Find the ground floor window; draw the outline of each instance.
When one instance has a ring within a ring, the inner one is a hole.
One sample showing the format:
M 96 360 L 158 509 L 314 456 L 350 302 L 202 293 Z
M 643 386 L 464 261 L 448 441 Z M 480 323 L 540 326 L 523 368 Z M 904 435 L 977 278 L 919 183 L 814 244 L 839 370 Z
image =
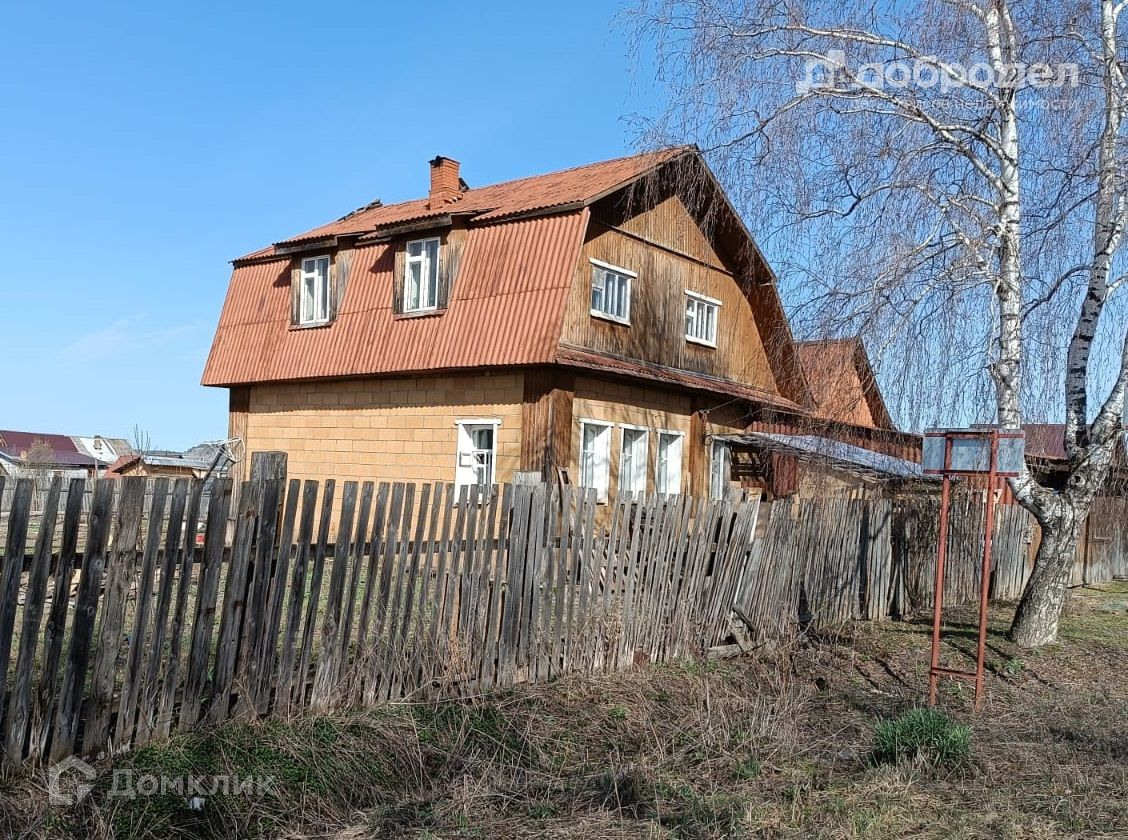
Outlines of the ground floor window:
M 486 420 L 458 421 L 458 445 L 455 482 L 459 486 L 492 486 L 495 480 L 497 429 L 500 421 Z
M 656 474 L 656 489 L 658 493 L 668 495 L 680 494 L 681 490 L 683 433 L 673 432 L 658 432 L 658 439 Z
M 622 439 L 619 470 L 619 491 L 629 493 L 646 493 L 649 432 L 645 429 L 625 426 L 622 429 Z
M 597 421 L 581 420 L 580 463 L 580 486 L 596 489 L 598 501 L 607 501 L 610 473 L 610 449 L 611 425 Z
M 710 497 L 715 500 L 724 499 L 728 490 L 731 473 L 731 450 L 725 441 L 714 440 L 711 449 L 710 474 Z

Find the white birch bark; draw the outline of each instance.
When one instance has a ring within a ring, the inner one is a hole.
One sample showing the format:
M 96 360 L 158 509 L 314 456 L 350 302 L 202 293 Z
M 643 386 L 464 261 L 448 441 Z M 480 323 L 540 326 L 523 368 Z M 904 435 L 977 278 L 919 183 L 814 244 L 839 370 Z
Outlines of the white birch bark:
M 1068 475 L 1063 487 L 1046 487 L 1028 470 L 1011 482 L 1016 497 L 1038 520 L 1044 532 L 1033 575 L 1016 614 L 1011 636 L 1027 646 L 1054 640 L 1080 527 L 1107 478 L 1116 445 L 1121 445 L 1128 380 L 1128 341 L 1122 321 L 1108 321 L 1111 296 L 1127 278 L 1123 239 L 1128 216 L 1128 171 L 1124 125 L 1128 58 L 1119 39 L 1125 0 L 1097 0 L 1097 5 L 1066 10 L 1054 3 L 1015 4 L 1006 0 L 924 0 L 904 13 L 877 1 L 843 6 L 811 0 L 649 0 L 638 13 L 671 88 L 670 122 L 654 134 L 659 140 L 697 140 L 722 166 L 731 161 L 730 183 L 747 185 L 753 211 L 770 205 L 780 228 L 818 229 L 831 253 L 844 231 L 852 243 L 848 259 L 829 264 L 841 277 L 825 281 L 817 250 L 797 234 L 795 271 L 822 289 L 816 305 L 801 303 L 830 324 L 869 327 L 879 347 L 893 347 L 904 330 L 906 355 L 938 336 L 968 348 L 982 339 L 981 365 L 993 386 L 993 414 L 1002 426 L 1019 427 L 1028 417 L 1031 392 L 1054 392 L 1045 383 L 1058 377 L 1055 413 L 1065 418 Z M 1010 69 L 1048 56 L 1080 62 L 1080 87 L 1062 93 L 1076 98 L 1078 117 L 1023 113 L 1023 88 L 997 83 Z M 868 61 L 913 62 L 956 86 L 949 97 L 908 85 L 875 84 L 858 68 Z M 813 61 L 826 68 L 830 82 L 788 90 L 788 83 Z M 959 61 L 984 60 L 994 72 L 995 85 L 961 75 Z M 968 355 L 949 353 L 924 369 L 940 381 Z M 1113 361 L 1096 348 L 1111 329 L 1120 332 Z M 945 307 L 949 322 L 938 329 L 927 317 Z M 1094 396 L 1094 382 L 1109 371 L 1104 398 Z M 1067 324 L 1057 343 L 1057 324 Z

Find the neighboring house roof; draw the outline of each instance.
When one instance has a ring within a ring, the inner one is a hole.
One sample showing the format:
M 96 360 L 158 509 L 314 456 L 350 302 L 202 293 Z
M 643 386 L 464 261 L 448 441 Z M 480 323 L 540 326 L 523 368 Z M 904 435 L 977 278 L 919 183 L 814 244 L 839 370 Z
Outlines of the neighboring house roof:
M 819 436 L 752 433 L 748 434 L 717 436 L 718 439 L 733 443 L 759 446 L 766 449 L 796 456 L 803 460 L 813 461 L 840 467 L 847 470 L 886 478 L 932 480 L 936 477 L 924 475 L 920 464 L 886 455 L 839 441 Z
M 816 414 L 824 418 L 862 426 L 885 429 L 896 429 L 885 404 L 875 377 L 863 341 L 858 337 L 800 342 L 797 345 L 800 362 L 816 406 Z
M 138 460 L 138 456 L 134 453 L 122 455 L 106 467 L 105 472 L 107 476 L 119 474 L 123 468 L 134 463 Z
M 0 449 L 12 458 L 24 461 L 38 448 L 44 448 L 45 462 L 61 468 L 74 467 L 90 467 L 95 465 L 95 460 L 89 456 L 80 452 L 71 438 L 65 435 L 11 430 L 0 430 Z
M 123 439 L 108 438 L 101 436 L 86 435 L 88 436 L 71 436 L 71 439 L 80 453 L 90 456 L 101 464 L 111 463 L 123 455 L 132 453 L 132 447 Z
M 1025 453 L 1028 457 L 1045 458 L 1055 460 L 1066 460 L 1066 455 L 1064 443 L 1065 424 L 1023 424 L 1023 430 L 1025 434 Z
M 1065 423 L 1027 423 L 1022 426 L 1025 436 L 1025 453 L 1026 457 L 1058 461 L 1067 461 L 1067 455 L 1065 449 Z M 1114 463 L 1123 464 L 1126 459 L 1128 445 L 1122 437 L 1121 447 L 1114 457 Z
M 146 467 L 187 470 L 202 474 L 208 472 L 215 464 L 217 472 L 223 472 L 226 466 L 223 458 L 216 458 L 224 452 L 220 445 L 212 443 L 202 443 L 181 452 L 170 450 L 156 450 L 143 453 L 132 453 L 121 457 L 106 469 L 108 475 L 119 475 L 136 465 L 142 464 Z
M 1 450 L 0 451 L 0 477 L 10 476 L 17 477 L 21 474 L 21 462 Z
M 560 347 L 564 318 L 592 204 L 683 164 L 699 167 L 724 227 L 759 264 L 757 281 L 769 286 L 775 279 L 696 149 L 684 147 L 611 160 L 558 172 L 462 191 L 452 203 L 436 204 L 429 199 L 366 207 L 340 219 L 237 260 L 201 383 L 211 386 L 475 369 L 486 367 L 562 364 L 643 376 L 682 387 L 729 393 L 741 383 L 707 381 L 688 373 L 649 368 L 644 372 L 623 369 L 639 363 L 594 356 L 579 358 L 574 349 Z M 419 219 L 445 225 L 453 215 L 466 220 L 465 238 L 448 309 L 425 317 L 398 317 L 393 311 L 394 247 L 388 239 Z M 354 247 L 346 293 L 331 327 L 295 330 L 291 325 L 291 262 L 295 248 L 333 248 L 342 239 Z M 780 334 L 765 342 L 778 353 L 774 371 L 785 398 L 745 388 L 739 394 L 794 409 L 809 402 L 786 319 L 773 287 L 768 296 Z

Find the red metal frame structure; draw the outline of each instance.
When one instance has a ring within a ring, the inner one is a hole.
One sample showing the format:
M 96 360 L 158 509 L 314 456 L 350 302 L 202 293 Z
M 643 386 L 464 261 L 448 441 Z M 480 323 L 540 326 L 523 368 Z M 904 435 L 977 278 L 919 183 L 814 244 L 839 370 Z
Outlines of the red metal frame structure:
M 933 621 L 929 692 L 929 705 L 936 705 L 940 678 L 945 676 L 973 681 L 975 688 L 975 710 L 981 710 L 984 694 L 985 658 L 993 534 L 996 503 L 996 492 L 1000 479 L 1018 474 L 1012 458 L 1006 465 L 1000 465 L 1000 442 L 1018 439 L 1020 448 L 1025 434 L 1019 430 L 1002 430 L 996 427 L 977 427 L 964 430 L 933 430 L 926 433 L 926 438 L 943 438 L 943 467 L 930 466 L 925 458 L 924 473 L 942 475 L 942 488 L 937 561 L 934 591 Z M 981 577 L 976 665 L 975 671 L 966 671 L 940 666 L 940 653 L 944 577 L 948 541 L 951 481 L 954 476 L 985 475 L 987 479 L 984 546 Z M 957 441 L 974 441 L 989 448 L 988 462 L 984 471 L 981 461 L 957 466 L 953 464 L 953 444 Z

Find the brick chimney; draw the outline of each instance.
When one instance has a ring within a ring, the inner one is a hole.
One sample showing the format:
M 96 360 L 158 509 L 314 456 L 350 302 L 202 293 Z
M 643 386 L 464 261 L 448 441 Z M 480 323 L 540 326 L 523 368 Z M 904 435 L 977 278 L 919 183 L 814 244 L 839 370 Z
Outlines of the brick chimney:
M 429 206 L 433 208 L 456 201 L 461 195 L 459 171 L 460 165 L 458 161 L 438 155 L 430 163 L 430 183 Z

